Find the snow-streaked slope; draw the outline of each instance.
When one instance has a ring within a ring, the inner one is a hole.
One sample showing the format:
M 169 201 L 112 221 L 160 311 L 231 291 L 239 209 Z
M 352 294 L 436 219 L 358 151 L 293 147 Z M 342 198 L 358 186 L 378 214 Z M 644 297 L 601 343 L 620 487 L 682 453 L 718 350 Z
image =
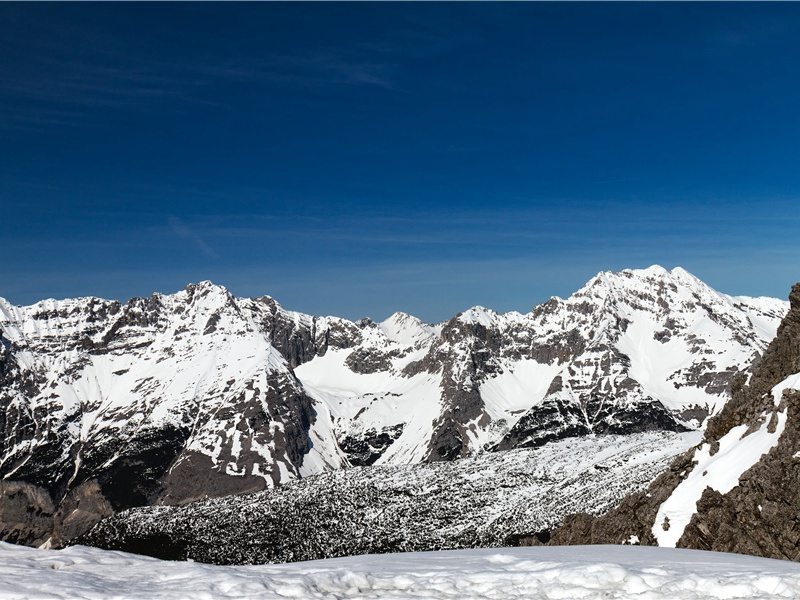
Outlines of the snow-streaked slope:
M 681 268 L 667 271 L 657 265 L 641 271 L 624 271 L 619 274 L 601 273 L 570 299 L 593 298 L 618 309 L 608 312 L 628 322 L 617 332 L 606 321 L 600 333 L 632 362 L 627 374 L 641 385 L 643 392 L 657 399 L 673 411 L 696 405 L 708 408 L 711 414 L 717 412 L 728 396 L 711 376 L 704 385 L 703 375 L 741 370 L 749 366 L 754 350 L 763 351 L 774 336 L 779 321 L 788 308 L 788 303 L 774 299 L 733 297 L 717 292 Z
M 118 443 L 147 430 L 182 429 L 187 435 L 172 470 L 199 455 L 208 458 L 210 468 L 231 476 L 253 476 L 271 485 L 297 475 L 304 452 L 292 459 L 287 455 L 282 433 L 286 424 L 279 418 L 253 429 L 247 408 L 266 410 L 268 390 L 285 386 L 285 393 L 301 394 L 285 358 L 272 346 L 252 318 L 243 313 L 226 289 L 206 282 L 169 296 L 158 295 L 126 305 L 95 300 L 47 301 L 25 308 L 12 308 L 3 302 L 3 334 L 14 349 L 15 362 L 39 380 L 36 387 L 17 391 L 5 410 L 21 413 L 42 411 L 64 422 L 60 461 L 75 463 L 76 475 L 82 464 L 82 448 L 100 445 L 109 448 L 102 465 L 108 467 L 124 454 L 126 445 Z M 309 460 L 323 469 L 342 466 L 342 458 L 324 447 L 311 448 Z M 15 461 L 35 439 L 5 449 L 4 463 Z M 3 474 L 12 480 L 25 465 L 24 459 Z M 100 305 L 107 316 L 100 320 L 88 306 Z
M 433 600 L 455 599 L 500 600 L 519 598 L 561 599 L 596 598 L 669 600 L 760 599 L 797 598 L 800 594 L 800 566 L 790 562 L 693 550 L 628 546 L 591 546 L 487 549 L 383 555 L 371 555 L 284 565 L 237 566 L 216 566 L 187 562 L 161 561 L 130 554 L 78 547 L 55 551 L 38 550 L 0 543 L 0 598 L 74 599 L 147 598 L 154 600 L 221 598 L 273 599 L 294 598 L 310 599 L 349 598 L 391 600 L 426 598 Z
M 706 488 L 710 488 L 724 495 L 737 486 L 742 475 L 760 461 L 763 456 L 778 444 L 786 427 L 788 407 L 783 406 L 782 410 L 767 411 L 761 416 L 762 424 L 755 430 L 746 424 L 741 424 L 732 428 L 721 438 L 713 442 L 705 442 L 695 450 L 692 467 L 686 476 L 659 508 L 651 531 L 660 547 L 676 547 L 692 517 L 697 511 L 697 504 Z M 800 373 L 794 373 L 770 389 L 776 410 L 780 408 L 784 391 L 800 389 Z

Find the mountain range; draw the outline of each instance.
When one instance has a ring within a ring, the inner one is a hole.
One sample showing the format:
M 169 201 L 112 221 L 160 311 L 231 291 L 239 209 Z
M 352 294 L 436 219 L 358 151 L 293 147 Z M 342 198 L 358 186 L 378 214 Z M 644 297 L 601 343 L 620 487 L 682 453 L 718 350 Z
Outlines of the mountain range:
M 529 451 L 533 462 L 544 445 L 576 439 L 595 444 L 597 437 L 667 435 L 672 457 L 693 445 L 692 436 L 711 416 L 724 414 L 734 379 L 767 349 L 789 304 L 772 298 L 731 297 L 715 291 L 684 270 L 654 268 L 600 273 L 568 299 L 552 298 L 526 314 L 496 312 L 477 306 L 434 326 L 398 312 L 381 323 L 312 316 L 286 310 L 270 297 L 238 298 L 210 282 L 190 285 L 180 292 L 120 302 L 90 298 L 43 302 L 20 308 L 0 299 L 0 539 L 29 544 L 57 546 L 86 531 L 100 519 L 135 506 L 183 504 L 197 500 L 282 488 L 293 481 L 352 471 L 370 477 L 414 464 L 470 460 L 505 460 L 503 451 Z M 643 488 L 659 473 L 662 455 L 633 479 Z M 597 514 L 616 497 L 581 508 Z M 541 526 L 548 530 L 565 515 L 561 512 Z

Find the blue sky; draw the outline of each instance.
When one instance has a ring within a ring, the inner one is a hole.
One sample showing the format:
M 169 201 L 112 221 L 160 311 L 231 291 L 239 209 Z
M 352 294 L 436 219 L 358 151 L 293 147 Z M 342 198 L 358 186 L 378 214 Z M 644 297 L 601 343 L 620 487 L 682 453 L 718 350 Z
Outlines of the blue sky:
M 680 265 L 724 293 L 785 297 L 800 271 L 800 3 L 143 3 L 1 3 L 0 8 L 0 234 L 4 248 L 0 269 L 0 295 L 19 305 L 45 298 L 91 295 L 120 299 L 178 290 L 188 282 L 209 279 L 242 296 L 271 295 L 287 307 L 315 314 L 382 319 L 399 309 L 436 322 L 474 305 L 524 312 L 553 295 L 568 296 L 599 270 Z

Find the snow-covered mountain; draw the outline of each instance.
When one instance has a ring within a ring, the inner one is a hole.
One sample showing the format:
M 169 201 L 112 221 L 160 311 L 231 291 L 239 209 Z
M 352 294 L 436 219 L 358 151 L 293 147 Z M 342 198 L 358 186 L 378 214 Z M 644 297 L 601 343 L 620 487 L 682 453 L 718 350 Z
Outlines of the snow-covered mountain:
M 438 326 L 426 326 L 408 315 L 396 314 L 381 324 L 363 323 L 357 348 L 341 348 L 317 356 L 294 370 L 310 395 L 328 406 L 339 443 L 353 464 L 393 464 L 455 458 L 486 449 L 536 446 L 554 439 L 592 433 L 626 433 L 651 429 L 697 428 L 707 415 L 717 412 L 727 399 L 730 380 L 767 346 L 788 303 L 770 298 L 733 298 L 716 292 L 680 268 L 669 272 L 658 266 L 646 270 L 599 274 L 568 299 L 553 298 L 527 314 L 509 313 L 502 315 L 477 306 Z
M 499 314 L 477 306 L 435 326 L 399 312 L 382 323 L 310 316 L 286 310 L 269 297 L 241 299 L 206 281 L 174 294 L 134 299 L 125 304 L 93 298 L 41 302 L 24 308 L 0 300 L 0 538 L 28 543 L 67 540 L 103 516 L 133 505 L 186 502 L 198 498 L 256 491 L 300 477 L 354 465 L 396 465 L 458 458 L 489 450 L 539 446 L 553 440 L 596 433 L 627 434 L 656 429 L 676 431 L 694 428 L 726 403 L 732 377 L 766 347 L 788 305 L 776 299 L 732 297 L 716 292 L 683 270 L 650 269 L 599 274 L 566 301 L 555 297 L 526 314 Z

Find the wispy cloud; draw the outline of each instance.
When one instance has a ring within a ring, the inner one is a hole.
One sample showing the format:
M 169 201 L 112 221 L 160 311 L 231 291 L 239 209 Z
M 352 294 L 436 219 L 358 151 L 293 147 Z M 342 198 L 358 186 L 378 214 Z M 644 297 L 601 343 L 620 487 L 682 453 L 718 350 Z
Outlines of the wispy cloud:
M 274 54 L 258 57 L 249 57 L 239 58 L 235 61 L 220 61 L 202 64 L 184 65 L 182 70 L 196 75 L 211 81 L 226 81 L 265 85 L 278 83 L 301 86 L 342 85 L 354 85 L 375 86 L 389 90 L 397 88 L 392 76 L 393 69 L 390 63 L 365 60 L 359 56 L 348 56 L 348 51 L 320 50 L 304 54 Z
M 48 127 L 85 125 L 97 108 L 147 112 L 157 105 L 172 101 L 175 110 L 179 110 L 184 102 L 219 106 L 216 91 L 242 85 L 266 91 L 278 85 L 283 93 L 289 87 L 361 86 L 390 90 L 397 90 L 390 64 L 374 62 L 334 52 L 319 52 L 305 55 L 273 55 L 232 60 L 167 62 L 158 60 L 140 61 L 124 66 L 111 66 L 94 62 L 75 62 L 48 55 L 31 65 L 5 70 L 0 76 L 0 110 L 4 115 L 0 129 L 40 130 Z
M 191 241 L 205 256 L 214 259 L 220 259 L 219 254 L 208 244 L 204 240 L 194 229 L 188 226 L 180 219 L 174 216 L 168 216 L 168 222 L 169 226 L 173 233 L 184 239 Z

